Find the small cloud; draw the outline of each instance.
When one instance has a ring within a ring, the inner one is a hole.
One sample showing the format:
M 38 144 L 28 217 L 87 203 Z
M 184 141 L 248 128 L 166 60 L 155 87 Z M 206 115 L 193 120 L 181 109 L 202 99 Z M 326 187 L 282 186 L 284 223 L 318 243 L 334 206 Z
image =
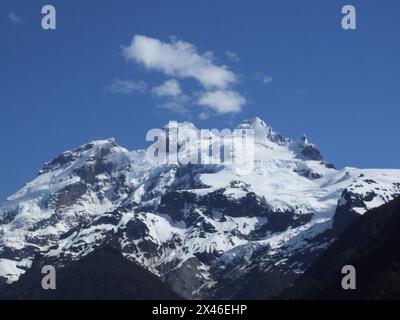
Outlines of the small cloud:
M 183 93 L 181 89 L 180 84 L 176 79 L 171 79 L 164 82 L 160 85 L 153 88 L 152 91 L 153 95 L 164 99 L 164 101 L 159 107 L 169 110 L 176 113 L 183 114 L 189 113 L 188 112 L 187 106 L 191 104 L 191 98 Z
M 167 75 L 182 78 L 192 78 L 197 80 L 205 89 L 224 89 L 233 83 L 237 82 L 237 76 L 225 66 L 221 66 L 214 64 L 209 52 L 201 55 L 197 52 L 197 48 L 192 44 L 172 38 L 170 43 L 163 42 L 158 39 L 136 34 L 128 47 L 123 47 L 123 54 L 127 60 L 131 60 L 142 65 L 147 69 L 161 71 Z
M 267 84 L 271 82 L 273 81 L 271 80 L 273 80 L 271 76 L 267 75 L 262 72 L 257 72 L 254 77 L 257 80 L 261 81 L 262 83 Z
M 214 110 L 218 114 L 237 113 L 241 111 L 243 106 L 247 103 L 247 99 L 237 92 L 233 91 L 216 90 L 218 91 L 207 92 L 203 93 L 200 97 L 197 102 L 199 105 L 206 106 Z
M 162 84 L 152 89 L 153 94 L 154 94 L 159 97 L 172 96 L 178 96 L 182 95 L 182 91 L 179 82 L 174 79 L 171 79 L 166 81 Z
M 113 93 L 120 93 L 127 94 L 131 93 L 136 92 L 144 93 L 147 89 L 147 84 L 143 81 L 137 81 L 137 82 L 129 80 L 125 80 L 115 79 L 110 86 L 106 88 L 107 91 Z
M 225 50 L 225 55 L 229 61 L 236 62 L 236 63 L 240 61 L 240 59 L 238 55 L 238 54 L 235 53 L 231 51 L 227 50 L 226 52 Z
M 181 101 L 171 100 L 171 101 L 167 101 L 167 102 L 158 106 L 159 108 L 166 109 L 172 112 L 183 115 L 188 113 L 188 110 L 185 104 L 179 102 Z
M 214 52 L 210 51 L 208 51 L 203 54 L 203 55 L 205 58 L 210 60 L 211 61 L 216 59 Z
M 12 23 L 15 24 L 22 24 L 23 22 L 23 20 L 18 16 L 14 13 L 13 12 L 9 12 L 8 16 L 8 20 Z
M 199 119 L 202 120 L 206 120 L 208 119 L 210 115 L 209 114 L 205 112 L 201 112 L 198 116 Z
M 192 100 L 189 96 L 182 94 L 175 96 L 167 96 L 165 101 L 161 104 L 158 106 L 161 108 L 166 109 L 179 114 L 187 114 L 189 111 L 188 106 L 192 105 Z

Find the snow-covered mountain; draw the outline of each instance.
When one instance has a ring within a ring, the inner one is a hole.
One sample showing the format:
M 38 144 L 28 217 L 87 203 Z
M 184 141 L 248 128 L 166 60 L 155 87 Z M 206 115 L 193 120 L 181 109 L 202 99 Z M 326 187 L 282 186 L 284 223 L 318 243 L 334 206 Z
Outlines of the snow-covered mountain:
M 346 227 L 353 218 L 400 195 L 400 170 L 359 169 L 346 167 L 339 170 L 324 160 L 318 148 L 304 136 L 297 141 L 293 141 L 276 132 L 261 119 L 257 118 L 242 122 L 237 128 L 255 130 L 255 168 L 250 174 L 241 175 L 231 165 L 183 165 L 169 164 L 159 165 L 148 162 L 145 150 L 129 151 L 119 146 L 113 139 L 91 142 L 71 151 L 66 151 L 43 166 L 37 177 L 8 199 L 0 208 L 0 278 L 5 283 L 15 282 L 31 265 L 38 253 L 60 265 L 78 259 L 99 247 L 108 244 L 121 250 L 126 257 L 158 275 L 178 293 L 187 298 L 263 298 L 277 293 L 289 285 Z M 179 123 L 177 129 L 186 134 L 196 134 L 200 132 L 190 123 Z

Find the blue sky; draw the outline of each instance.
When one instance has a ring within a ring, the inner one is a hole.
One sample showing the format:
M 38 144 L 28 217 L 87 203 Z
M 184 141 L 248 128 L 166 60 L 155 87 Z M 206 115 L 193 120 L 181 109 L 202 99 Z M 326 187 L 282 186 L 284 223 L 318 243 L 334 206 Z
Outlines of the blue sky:
M 0 122 L 0 200 L 11 194 L 36 175 L 43 163 L 65 150 L 73 148 L 91 140 L 115 137 L 119 144 L 130 149 L 146 147 L 145 135 L 149 129 L 163 126 L 169 120 L 188 120 L 203 128 L 221 128 L 232 127 L 244 119 L 259 116 L 284 135 L 295 139 L 304 133 L 319 146 L 326 159 L 339 166 L 399 168 L 400 150 L 398 140 L 400 93 L 399 63 L 400 2 L 395 0 L 334 1 L 330 0 L 246 1 L 231 0 L 209 1 L 111 1 L 89 0 L 50 1 L 57 8 L 57 30 L 44 32 L 41 27 L 41 9 L 48 1 L 2 0 L 0 4 Z M 345 31 L 341 28 L 341 7 L 349 3 L 357 8 L 357 30 Z M 215 78 L 201 77 L 202 69 L 215 71 Z M 134 35 L 142 35 L 143 42 L 131 43 Z M 185 65 L 184 59 L 196 61 L 196 68 Z M 157 44 L 149 59 L 148 44 Z M 173 60 L 175 53 L 182 54 L 182 59 Z M 221 103 L 221 98 L 228 98 L 231 103 Z M 176 62 L 175 68 L 168 67 Z

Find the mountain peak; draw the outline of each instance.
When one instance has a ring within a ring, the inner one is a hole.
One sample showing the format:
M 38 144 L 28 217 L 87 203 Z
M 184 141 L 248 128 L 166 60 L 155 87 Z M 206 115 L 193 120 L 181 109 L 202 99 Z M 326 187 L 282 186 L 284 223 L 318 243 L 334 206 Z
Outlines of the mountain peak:
M 240 127 L 252 128 L 256 130 L 256 129 L 263 128 L 271 128 L 265 121 L 258 117 L 254 117 L 254 118 L 244 120 L 239 126 Z
M 260 143 L 265 143 L 267 139 L 272 142 L 276 143 L 280 145 L 285 145 L 289 143 L 290 139 L 284 137 L 279 133 L 274 131 L 271 126 L 259 117 L 255 117 L 244 121 L 236 127 L 239 129 L 253 129 L 254 131 L 255 140 Z
M 116 139 L 114 138 L 108 138 L 104 140 L 94 140 L 89 142 L 89 144 L 92 144 L 94 146 L 109 146 L 107 145 L 117 146 Z
M 39 171 L 39 175 L 53 170 L 59 168 L 64 167 L 69 165 L 79 158 L 85 155 L 88 157 L 96 155 L 101 156 L 111 153 L 113 149 L 118 148 L 122 150 L 125 150 L 117 144 L 115 138 L 110 138 L 103 140 L 94 140 L 82 145 L 75 149 L 66 151 L 62 153 L 55 158 L 50 161 L 46 162 L 42 169 Z
M 307 134 L 303 134 L 300 138 L 298 144 L 300 147 L 304 147 L 310 144 L 309 143 L 307 136 L 305 135 Z
M 251 119 L 245 120 L 238 125 L 237 128 L 238 129 L 254 130 L 254 134 L 256 141 L 260 141 L 264 140 L 270 136 L 272 132 L 272 130 L 271 126 L 267 125 L 265 121 L 258 117 L 256 117 Z

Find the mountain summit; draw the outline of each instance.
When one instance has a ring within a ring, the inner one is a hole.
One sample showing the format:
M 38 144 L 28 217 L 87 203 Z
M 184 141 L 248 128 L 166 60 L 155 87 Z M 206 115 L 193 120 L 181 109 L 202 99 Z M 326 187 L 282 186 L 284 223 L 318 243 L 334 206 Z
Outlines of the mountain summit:
M 262 298 L 277 294 L 291 284 L 346 227 L 356 217 L 400 195 L 400 170 L 382 170 L 347 168 L 338 170 L 323 160 L 318 148 L 303 137 L 300 144 L 284 137 L 258 118 L 241 122 L 239 129 L 254 128 L 256 135 L 254 171 L 247 175 L 240 175 L 231 167 L 223 165 L 166 164 L 160 165 L 147 162 L 145 150 L 128 151 L 113 140 L 95 141 L 63 153 L 45 164 L 36 178 L 10 197 L 0 208 L 0 288 L 14 282 L 31 267 L 35 257 L 40 256 L 60 267 L 83 257 L 105 245 L 113 247 L 130 260 L 158 276 L 183 298 Z M 193 133 L 197 130 L 192 123 L 177 124 Z

